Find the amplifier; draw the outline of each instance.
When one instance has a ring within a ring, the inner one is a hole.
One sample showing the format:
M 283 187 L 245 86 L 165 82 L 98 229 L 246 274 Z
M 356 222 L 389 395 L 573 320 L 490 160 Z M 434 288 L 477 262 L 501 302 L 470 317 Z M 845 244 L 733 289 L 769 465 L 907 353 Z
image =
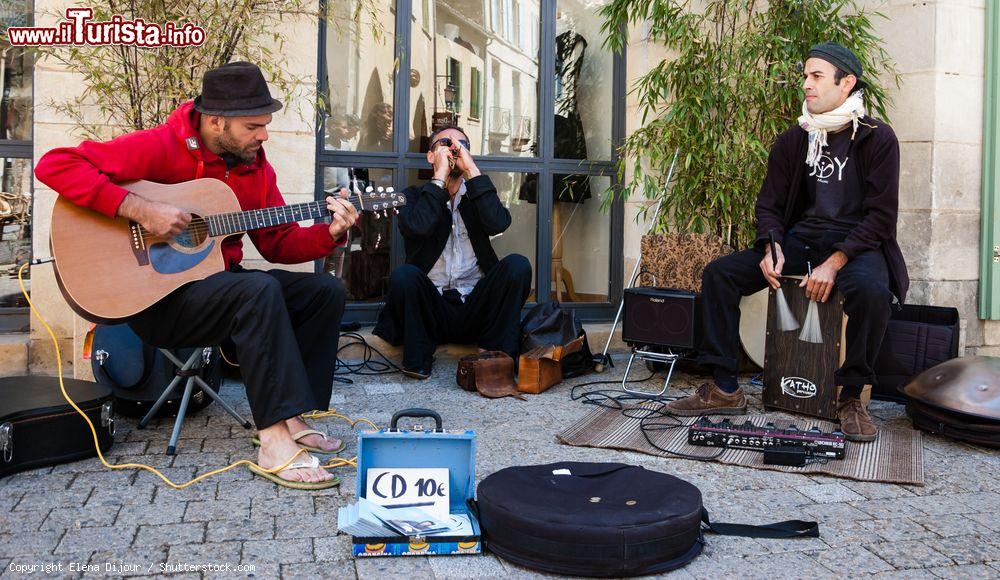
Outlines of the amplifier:
M 636 287 L 624 290 L 624 299 L 622 337 L 623 341 L 631 345 L 650 345 L 676 348 L 691 349 L 696 347 L 700 338 L 700 294 L 682 290 L 654 287 Z
M 845 451 L 845 441 L 844 434 L 838 430 L 826 434 L 817 427 L 807 430 L 800 430 L 794 424 L 785 429 L 779 429 L 769 422 L 763 426 L 758 426 L 749 421 L 736 426 L 728 418 L 716 423 L 707 417 L 701 417 L 688 428 L 688 443 L 692 445 L 744 449 L 762 451 L 776 447 L 787 447 L 804 448 L 809 456 L 843 459 Z

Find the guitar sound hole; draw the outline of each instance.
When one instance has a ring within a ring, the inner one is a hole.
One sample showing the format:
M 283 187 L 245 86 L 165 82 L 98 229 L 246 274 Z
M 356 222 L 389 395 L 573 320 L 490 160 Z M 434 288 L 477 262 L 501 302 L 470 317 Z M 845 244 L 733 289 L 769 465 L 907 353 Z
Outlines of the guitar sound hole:
M 208 226 L 203 217 L 196 215 L 192 215 L 192 220 L 186 229 L 172 239 L 173 243 L 179 246 L 187 248 L 195 248 L 202 244 L 208 237 Z

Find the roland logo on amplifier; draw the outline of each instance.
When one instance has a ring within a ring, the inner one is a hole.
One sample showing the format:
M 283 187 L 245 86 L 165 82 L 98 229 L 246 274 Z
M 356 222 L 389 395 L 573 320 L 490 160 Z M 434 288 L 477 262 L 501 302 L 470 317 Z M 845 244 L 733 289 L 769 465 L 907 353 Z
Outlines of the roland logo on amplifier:
M 660 304 L 665 303 L 665 299 L 661 298 L 649 298 L 650 302 Z
M 818 390 L 816 385 L 812 382 L 804 378 L 798 377 L 782 377 L 781 383 L 781 390 L 787 395 L 798 398 L 808 398 L 816 396 Z

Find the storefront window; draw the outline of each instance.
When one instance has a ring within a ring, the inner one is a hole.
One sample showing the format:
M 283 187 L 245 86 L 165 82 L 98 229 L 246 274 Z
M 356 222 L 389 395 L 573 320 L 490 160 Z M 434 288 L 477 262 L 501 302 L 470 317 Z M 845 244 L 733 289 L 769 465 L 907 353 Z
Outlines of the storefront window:
M 12 26 L 28 26 L 32 25 L 33 3 L 15 0 L 0 3 L 0 310 L 5 311 L 0 321 L 0 332 L 19 332 L 28 330 L 28 314 L 15 275 L 17 266 L 31 257 L 32 223 L 32 164 L 30 142 L 32 138 L 33 60 L 31 53 L 23 47 L 14 47 L 7 43 L 7 29 Z
M 5 270 L 14 264 L 30 257 L 32 195 L 31 197 L 32 164 L 31 159 L 23 158 L 0 158 L 0 256 L 4 261 L 0 263 L 0 270 Z M 8 290 L 18 287 L 15 283 L 9 285 Z M 12 264 L 5 264 L 8 259 Z
M 539 25 L 539 0 L 481 0 L 436 0 L 428 3 L 414 3 L 414 10 L 430 8 L 431 14 L 414 14 L 415 20 L 430 19 L 433 35 L 413 34 L 411 46 L 410 141 L 409 152 L 426 152 L 428 135 L 438 127 L 456 123 L 468 133 L 474 155 L 536 156 L 538 102 L 537 98 L 539 66 L 538 48 L 527 41 Z
M 395 0 L 376 0 L 382 6 L 379 20 L 386 34 L 382 42 L 372 38 L 363 24 L 344 33 L 333 25 L 326 27 L 319 71 L 330 91 L 331 117 L 327 120 L 319 149 L 320 176 L 316 194 L 337 185 L 391 183 L 398 189 L 422 184 L 432 176 L 425 154 L 435 129 L 457 125 L 469 136 L 470 150 L 483 173 L 490 176 L 513 219 L 509 229 L 491 240 L 498 255 L 521 254 L 530 260 L 536 276 L 530 301 L 561 300 L 598 319 L 610 312 L 622 285 L 621 258 L 611 255 L 622 236 L 621 199 L 612 202 L 610 211 L 601 208 L 602 195 L 615 182 L 613 160 L 614 135 L 623 119 L 624 91 L 612 81 L 625 62 L 603 48 L 599 8 L 609 0 L 413 0 L 405 5 L 407 14 L 398 14 Z M 352 311 L 358 320 L 371 321 L 378 309 L 376 303 L 385 291 L 374 284 L 405 261 L 404 241 L 397 227 L 353 243 L 340 264 L 326 269 L 348 279 L 349 294 L 358 304 Z M 358 1 L 327 2 L 339 22 L 349 21 Z M 351 260 L 369 260 L 378 273 L 352 271 Z M 388 248 L 388 258 L 369 259 L 369 253 Z M 384 169 L 356 169 L 357 165 Z
M 339 277 L 344 281 L 348 299 L 360 302 L 378 302 L 384 300 L 390 272 L 390 260 L 392 245 L 393 217 L 369 212 L 363 212 L 354 228 L 350 229 L 348 245 L 336 249 L 324 261 L 323 270 Z M 325 167 L 323 173 L 324 193 L 331 194 L 344 186 L 350 191 L 365 191 L 369 187 L 376 191 L 393 187 L 393 170 L 359 167 Z
M 33 60 L 29 51 L 23 47 L 13 47 L 7 41 L 7 28 L 13 26 L 30 26 L 33 7 L 31 2 L 4 2 L 0 7 L 0 96 L 0 139 L 26 141 L 32 139 L 32 86 Z
M 604 176 L 570 175 L 555 175 L 553 182 L 554 193 L 552 212 L 552 298 L 561 302 L 605 302 L 609 301 L 610 269 L 610 221 L 608 212 L 601 210 L 601 197 L 610 185 L 610 177 Z
M 363 19 L 357 25 L 352 19 L 358 0 L 339 0 L 327 4 L 337 25 L 329 27 L 326 42 L 326 83 L 330 109 L 325 125 L 325 148 L 334 151 L 389 152 L 393 149 L 393 115 L 394 105 L 393 90 L 395 67 L 393 20 L 395 9 L 393 0 L 379 0 L 377 6 L 384 37 L 381 41 L 371 34 L 371 22 Z M 365 16 L 370 18 L 367 12 L 362 11 Z
M 601 27 L 603 20 L 595 10 L 605 3 L 580 0 L 557 0 L 555 60 L 554 158 L 561 159 L 611 160 L 612 116 L 607 113 L 611 110 L 613 61 L 611 53 L 602 46 Z
M 507 208 L 511 215 L 512 221 L 508 230 L 491 239 L 492 246 L 500 258 L 513 253 L 520 254 L 527 258 L 531 264 L 533 273 L 536 271 L 537 207 L 522 198 L 521 192 L 527 182 L 537 181 L 539 175 L 513 172 L 487 171 L 497 189 L 501 203 Z M 533 282 L 530 300 L 535 300 L 535 287 Z

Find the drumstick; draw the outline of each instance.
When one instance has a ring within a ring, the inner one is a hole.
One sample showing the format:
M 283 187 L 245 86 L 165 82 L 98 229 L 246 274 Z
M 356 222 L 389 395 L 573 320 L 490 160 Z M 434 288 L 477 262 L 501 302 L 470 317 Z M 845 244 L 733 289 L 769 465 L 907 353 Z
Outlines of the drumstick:
M 776 298 L 778 322 L 778 327 L 780 331 L 793 331 L 799 328 L 799 324 L 795 318 L 788 304 L 782 288 L 780 286 L 776 291 Z M 777 268 L 777 261 L 776 246 L 774 238 L 773 229 L 768 231 L 773 267 Z

